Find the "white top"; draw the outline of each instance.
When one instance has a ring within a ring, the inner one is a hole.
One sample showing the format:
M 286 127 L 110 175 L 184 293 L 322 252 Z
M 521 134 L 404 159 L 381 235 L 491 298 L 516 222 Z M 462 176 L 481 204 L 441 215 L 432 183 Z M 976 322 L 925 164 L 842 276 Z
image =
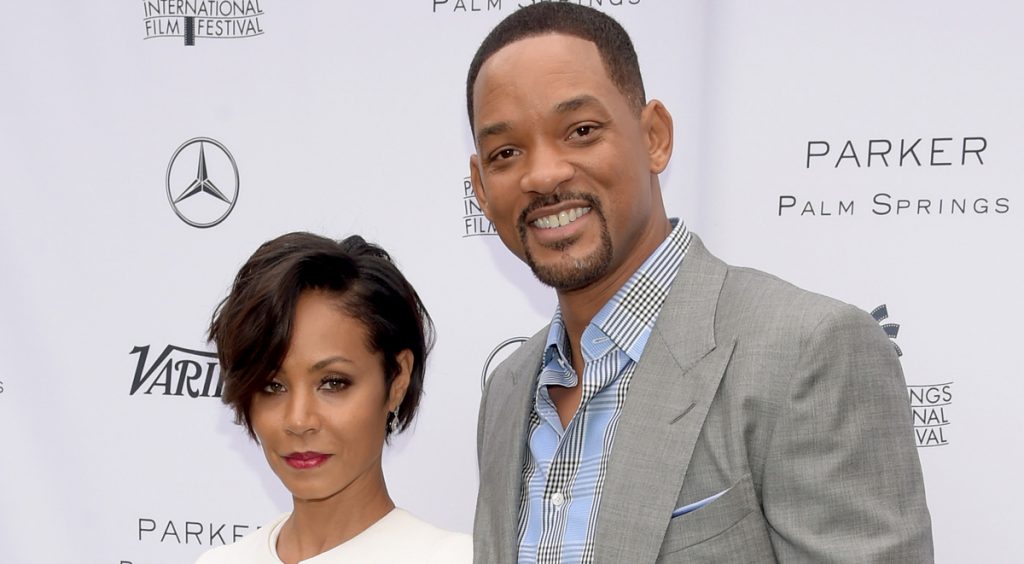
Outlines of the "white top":
M 418 519 L 402 509 L 395 508 L 381 519 L 353 538 L 336 547 L 302 562 L 312 564 L 382 563 L 392 564 L 470 564 L 472 560 L 472 541 L 470 535 L 445 531 Z M 195 564 L 282 564 L 275 549 L 281 528 L 291 513 L 285 513 L 272 522 L 232 544 L 214 548 L 202 554 Z

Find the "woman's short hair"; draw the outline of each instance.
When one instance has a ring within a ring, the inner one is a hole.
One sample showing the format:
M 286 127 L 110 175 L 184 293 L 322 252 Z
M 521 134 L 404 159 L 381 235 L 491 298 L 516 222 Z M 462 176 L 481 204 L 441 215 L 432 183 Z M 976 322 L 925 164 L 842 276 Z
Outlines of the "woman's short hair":
M 238 272 L 229 295 L 216 308 L 209 329 L 209 340 L 215 343 L 224 381 L 222 401 L 234 409 L 236 423 L 245 425 L 250 436 L 258 441 L 252 426 L 250 412 L 253 397 L 265 386 L 282 363 L 288 349 L 296 307 L 300 295 L 307 290 L 320 290 L 336 296 L 342 311 L 361 322 L 366 328 L 368 349 L 382 354 L 387 389 L 401 370 L 396 356 L 403 350 L 410 350 L 414 358 L 408 388 L 399 409 L 398 430 L 406 429 L 415 415 L 420 400 L 426 360 L 434 339 L 433 324 L 419 297 L 385 250 L 356 235 L 337 241 L 306 232 L 294 232 L 276 238 L 261 245 Z

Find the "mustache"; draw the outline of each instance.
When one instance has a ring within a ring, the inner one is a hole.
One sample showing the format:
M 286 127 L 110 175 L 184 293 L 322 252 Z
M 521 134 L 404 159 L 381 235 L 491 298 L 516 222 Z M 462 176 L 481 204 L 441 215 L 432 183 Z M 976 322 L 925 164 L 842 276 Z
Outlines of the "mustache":
M 603 217 L 601 202 L 592 194 L 580 192 L 555 192 L 549 194 L 541 195 L 534 198 L 522 211 L 518 219 L 517 225 L 521 235 L 524 236 L 527 224 L 526 218 L 531 214 L 537 210 L 544 207 L 551 206 L 567 201 L 585 201 L 592 211 L 597 213 L 597 215 Z

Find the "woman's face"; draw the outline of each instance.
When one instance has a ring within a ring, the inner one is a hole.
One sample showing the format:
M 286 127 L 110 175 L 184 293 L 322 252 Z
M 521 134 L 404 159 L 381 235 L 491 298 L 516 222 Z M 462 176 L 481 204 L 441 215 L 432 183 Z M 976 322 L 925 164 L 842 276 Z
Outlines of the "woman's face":
M 340 496 L 356 498 L 375 494 L 383 485 L 381 458 L 388 412 L 401 402 L 408 383 L 412 354 L 405 350 L 398 358 L 402 371 L 388 390 L 380 353 L 367 349 L 366 330 L 363 323 L 341 311 L 337 297 L 320 291 L 306 291 L 299 298 L 294 317 L 290 344 L 280 369 L 265 388 L 253 397 L 250 413 L 251 421 L 271 468 L 297 500 L 319 500 Z

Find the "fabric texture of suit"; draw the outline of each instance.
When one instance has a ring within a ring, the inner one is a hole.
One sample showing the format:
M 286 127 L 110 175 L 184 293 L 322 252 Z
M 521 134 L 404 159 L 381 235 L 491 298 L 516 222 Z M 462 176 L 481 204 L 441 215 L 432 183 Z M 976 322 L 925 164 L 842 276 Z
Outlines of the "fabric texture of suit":
M 614 440 L 598 516 L 595 563 L 695 562 L 932 562 L 931 530 L 904 379 L 893 345 L 871 316 L 855 307 L 799 289 L 764 272 L 728 266 L 710 254 L 696 235 L 656 323 L 633 378 Z M 520 492 L 528 422 L 547 331 L 545 327 L 498 367 L 487 382 L 477 427 L 480 482 L 474 531 L 475 563 L 515 563 Z M 673 510 L 725 491 L 722 496 L 694 511 L 672 518 Z

